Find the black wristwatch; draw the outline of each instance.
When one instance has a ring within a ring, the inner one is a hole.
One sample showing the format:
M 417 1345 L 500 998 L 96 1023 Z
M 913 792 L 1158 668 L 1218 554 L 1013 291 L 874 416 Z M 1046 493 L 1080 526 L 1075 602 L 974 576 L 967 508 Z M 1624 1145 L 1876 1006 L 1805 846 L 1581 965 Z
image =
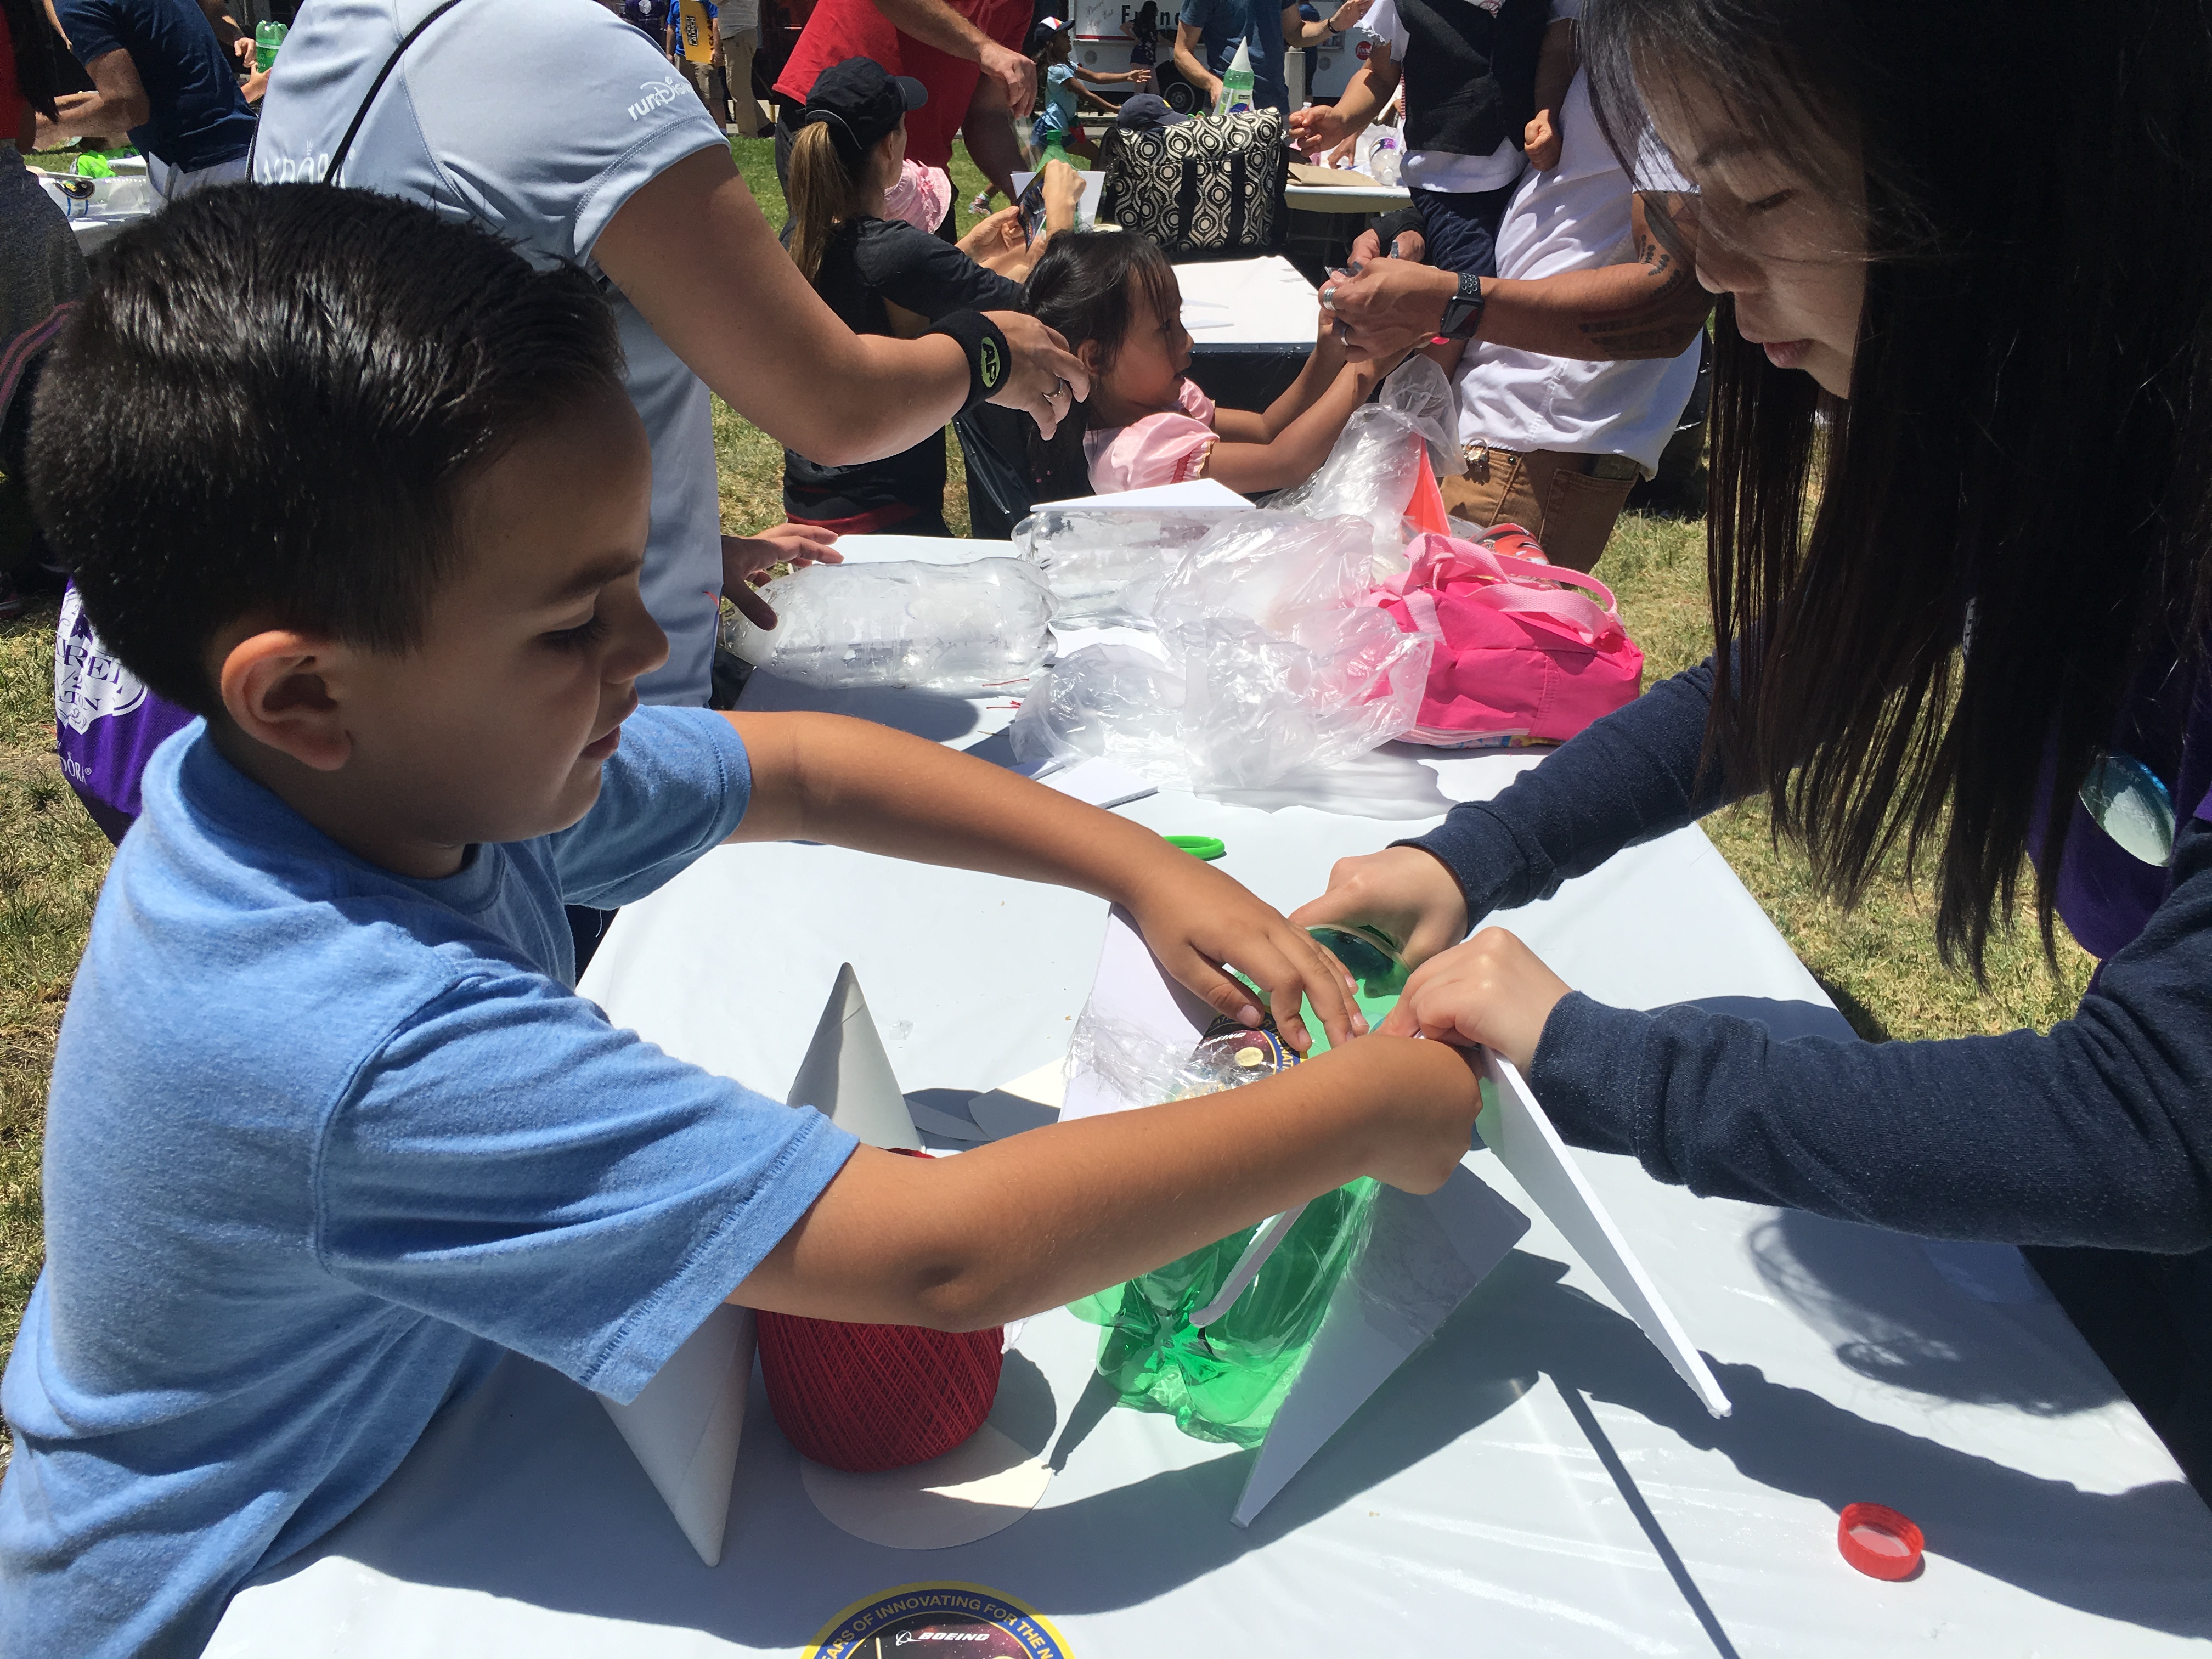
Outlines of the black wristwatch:
M 1444 306 L 1439 332 L 1444 337 L 1461 339 L 1470 338 L 1480 327 L 1486 304 L 1480 275 L 1462 272 L 1458 278 L 1458 287 L 1455 296 Z

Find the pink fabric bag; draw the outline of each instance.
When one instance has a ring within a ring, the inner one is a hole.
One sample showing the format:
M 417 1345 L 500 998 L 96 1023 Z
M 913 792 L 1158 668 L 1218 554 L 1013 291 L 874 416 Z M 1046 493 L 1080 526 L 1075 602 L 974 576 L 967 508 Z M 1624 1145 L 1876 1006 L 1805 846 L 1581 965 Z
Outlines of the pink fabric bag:
M 1565 741 L 1602 715 L 1629 703 L 1640 691 L 1644 655 L 1622 628 L 1611 592 L 1595 579 L 1530 558 L 1504 555 L 1488 544 L 1532 545 L 1520 526 L 1500 525 L 1474 544 L 1429 532 L 1413 543 L 1411 569 L 1376 587 L 1370 597 L 1404 628 L 1438 635 L 1416 726 L 1401 740 L 1445 748 L 1512 747 Z

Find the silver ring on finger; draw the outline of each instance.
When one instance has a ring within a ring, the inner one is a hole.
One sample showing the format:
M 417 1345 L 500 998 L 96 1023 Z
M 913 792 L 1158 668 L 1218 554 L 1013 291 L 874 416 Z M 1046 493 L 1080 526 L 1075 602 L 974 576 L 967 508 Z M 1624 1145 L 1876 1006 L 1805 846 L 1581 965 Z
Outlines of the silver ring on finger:
M 1334 285 L 1323 287 L 1320 294 L 1320 303 L 1323 308 L 1333 313 L 1336 310 L 1334 299 L 1335 290 Z

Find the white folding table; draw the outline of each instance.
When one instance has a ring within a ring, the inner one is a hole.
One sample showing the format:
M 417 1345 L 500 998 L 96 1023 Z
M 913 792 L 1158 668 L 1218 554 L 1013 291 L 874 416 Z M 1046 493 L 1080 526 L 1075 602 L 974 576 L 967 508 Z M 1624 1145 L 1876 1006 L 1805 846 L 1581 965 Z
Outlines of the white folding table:
M 1038 1510 L 981 1542 L 924 1553 L 860 1543 L 819 1516 L 755 1386 L 721 1565 L 702 1568 L 596 1402 L 565 1379 L 517 1359 L 434 1425 L 385 1490 L 317 1548 L 236 1597 L 210 1650 L 223 1659 L 520 1654 L 629 1658 L 800 1652 L 841 1608 L 893 1586 L 951 1580 L 1010 1595 L 1044 1613 L 1081 1659 L 1146 1659 L 1163 1652 L 1835 1656 L 1923 1650 L 1990 1656 L 2176 1654 L 2212 1635 L 2212 1516 L 2013 1250 L 1942 1245 L 1660 1187 L 1626 1158 L 1576 1156 L 1720 1376 L 1735 1414 L 1713 1421 L 1486 1152 L 1469 1165 L 1537 1219 L 1520 1247 L 1245 1532 L 1227 1521 L 1249 1454 L 1183 1437 L 1168 1419 L 1117 1409 L 1090 1375 L 1097 1332 L 1059 1312 L 1030 1322 L 1009 1363 L 994 1422 L 1058 1470 Z M 723 848 L 619 918 L 583 984 L 612 1017 L 683 1056 L 781 1097 L 840 962 L 853 963 L 908 1092 L 987 1091 L 1060 1054 L 1090 984 L 1106 906 L 1079 894 L 812 845 Z M 1782 1034 L 1848 1030 L 1702 833 L 1692 828 L 1635 848 L 1506 920 L 1574 987 L 1625 1006 L 1699 1000 L 1765 1018 Z M 1219 836 L 1227 871 L 1285 909 L 1321 889 L 1332 860 L 1420 830 L 1455 799 L 1488 797 L 1535 757 L 1392 750 L 1319 783 L 1226 802 L 1165 792 L 1120 810 L 1162 832 Z M 811 695 L 757 676 L 746 706 L 828 706 L 871 714 L 954 745 L 1002 755 L 1008 701 L 904 693 Z M 1836 1552 L 1837 1512 L 1857 1499 L 1892 1504 L 1925 1529 L 1929 1559 L 1917 1580 L 1887 1584 L 1856 1574 Z M 848 538 L 848 557 L 973 556 L 1000 546 Z

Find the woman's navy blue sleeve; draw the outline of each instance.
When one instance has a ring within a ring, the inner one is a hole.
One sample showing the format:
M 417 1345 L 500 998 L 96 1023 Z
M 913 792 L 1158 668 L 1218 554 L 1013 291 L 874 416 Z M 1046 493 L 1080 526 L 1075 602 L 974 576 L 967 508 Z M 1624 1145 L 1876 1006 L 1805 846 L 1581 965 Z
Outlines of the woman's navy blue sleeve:
M 1637 1157 L 1653 1176 L 1700 1193 L 1795 1207 L 1925 1236 L 2179 1253 L 2212 1246 L 2212 825 L 2191 821 L 2176 845 L 2173 891 L 2135 942 L 2106 960 L 2074 1016 L 2045 1036 L 2025 1030 L 1993 1036 L 1880 1044 L 1808 1037 L 1778 1042 L 1756 1023 L 1684 1006 L 1648 1013 L 1606 1007 L 1577 993 L 1553 1009 L 1531 1066 L 1530 1084 L 1568 1140 Z
M 2212 1243 L 2212 826 L 2192 819 L 2176 842 L 2172 893 L 2136 940 L 2108 959 L 2073 1018 L 2050 1032 L 1878 1044 L 1813 1037 L 1778 1040 L 1755 1022 L 1684 1006 L 1650 1012 L 1614 1009 L 1574 993 L 1551 1014 L 1530 1068 L 1530 1083 L 1567 1140 L 1636 1157 L 1654 1177 L 1708 1194 L 1797 1208 L 1931 1237 L 2185 1253 Z M 1701 760 L 1713 675 L 1710 659 L 1591 726 L 1486 804 L 1464 804 L 1418 842 L 1451 867 L 1466 894 L 1470 921 L 1544 897 L 1626 846 L 1675 830 L 1723 804 L 1729 796 Z
M 1441 826 L 1409 843 L 1430 851 L 1452 871 L 1465 894 L 1470 928 L 1490 913 L 1550 896 L 1565 878 L 1589 872 L 1622 848 L 1680 828 L 1728 802 L 1716 769 L 1700 766 L 1715 672 L 1710 658 L 1698 666 L 1662 682 L 1619 711 L 1599 720 L 1518 778 L 1492 801 L 1456 805 Z

